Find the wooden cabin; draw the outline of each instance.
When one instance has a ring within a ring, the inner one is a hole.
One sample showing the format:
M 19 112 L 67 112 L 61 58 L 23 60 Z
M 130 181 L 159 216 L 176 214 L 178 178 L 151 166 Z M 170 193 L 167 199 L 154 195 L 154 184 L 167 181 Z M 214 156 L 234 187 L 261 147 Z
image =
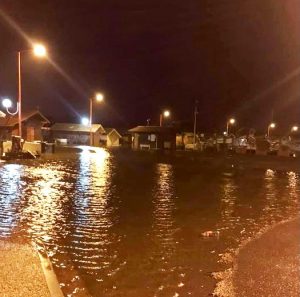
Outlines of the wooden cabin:
M 129 131 L 133 136 L 132 148 L 137 149 L 158 149 L 165 150 L 163 149 L 171 150 L 176 149 L 176 133 L 175 129 L 171 127 L 151 126 L 138 126 L 129 130 Z
M 29 142 L 38 141 L 42 141 L 43 139 L 42 129 L 44 125 L 51 122 L 38 110 L 33 111 L 25 112 L 22 113 L 22 137 L 25 141 Z M 10 140 L 12 135 L 19 135 L 19 124 L 18 115 L 12 116 L 8 115 L 5 117 L 0 117 L 0 139 L 4 141 L 6 140 Z
M 120 133 L 114 128 L 104 128 L 105 132 L 100 136 L 100 142 L 103 146 L 110 147 L 116 147 L 120 146 L 120 140 L 122 137 Z
M 92 124 L 92 126 L 79 124 L 69 123 L 56 123 L 50 127 L 52 137 L 58 144 L 75 145 L 90 145 L 90 136 L 92 133 L 92 146 L 101 146 L 101 135 L 105 133 L 105 129 L 99 124 Z

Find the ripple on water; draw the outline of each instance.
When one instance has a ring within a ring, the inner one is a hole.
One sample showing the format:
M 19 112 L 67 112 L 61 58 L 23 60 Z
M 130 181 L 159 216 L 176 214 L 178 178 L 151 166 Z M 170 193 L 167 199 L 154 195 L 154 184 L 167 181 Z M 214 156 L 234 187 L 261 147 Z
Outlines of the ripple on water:
M 183 172 L 171 164 L 151 162 L 141 167 L 142 160 L 119 159 L 101 148 L 94 153 L 86 152 L 68 160 L 47 160 L 32 164 L 0 164 L 0 237 L 25 235 L 34 240 L 47 250 L 55 266 L 61 281 L 64 292 L 69 296 L 80 296 L 85 285 L 94 296 L 200 296 L 210 293 L 211 279 L 206 275 L 218 267 L 218 254 L 236 246 L 242 237 L 250 235 L 260 227 L 296 213 L 299 208 L 299 175 L 293 172 L 282 173 L 270 170 L 264 171 L 250 171 L 242 176 L 224 177 L 215 173 L 201 172 L 197 175 L 189 175 L 189 171 Z M 199 234 L 208 230 L 220 230 L 220 238 L 203 239 Z

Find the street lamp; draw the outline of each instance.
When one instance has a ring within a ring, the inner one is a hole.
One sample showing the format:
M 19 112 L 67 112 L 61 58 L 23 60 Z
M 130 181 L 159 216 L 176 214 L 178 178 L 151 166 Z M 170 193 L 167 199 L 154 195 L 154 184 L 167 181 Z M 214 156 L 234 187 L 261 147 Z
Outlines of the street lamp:
M 2 104 L 8 114 L 13 116 L 17 114 L 19 110 L 19 107 L 17 102 L 17 107 L 15 112 L 12 112 L 9 110 L 12 106 L 12 101 L 8 98 L 6 98 L 2 100 Z
M 93 103 L 94 101 L 98 102 L 102 102 L 104 99 L 104 95 L 101 93 L 96 93 L 94 97 L 90 98 L 90 114 L 89 119 L 90 117 L 89 121 L 90 129 L 90 145 L 91 147 L 94 143 L 93 142 L 92 125 L 93 106 Z
M 234 125 L 236 121 L 234 118 L 230 118 L 227 122 L 226 127 L 226 134 L 229 135 L 229 125 Z
M 299 126 L 294 126 L 291 128 L 291 132 L 297 132 L 299 128 L 297 127 Z
M 164 112 L 160 114 L 160 126 L 162 126 L 163 122 L 163 118 L 167 118 L 170 117 L 171 114 L 169 110 L 164 110 L 166 111 L 162 111 Z
M 270 135 L 270 129 L 274 129 L 276 126 L 277 125 L 273 122 L 269 124 L 267 132 L 267 136 L 269 137 Z
M 35 44 L 33 47 L 33 51 L 35 56 L 40 57 L 45 57 L 47 55 L 47 51 L 44 45 L 40 44 Z
M 89 125 L 89 119 L 87 117 L 83 117 L 81 120 L 82 125 L 87 126 Z
M 22 104 L 22 88 L 21 69 L 21 53 L 27 52 L 28 51 L 32 51 L 35 56 L 41 58 L 45 57 L 47 53 L 46 48 L 41 44 L 33 44 L 31 49 L 27 50 L 18 51 L 18 98 L 18 115 L 19 135 L 21 139 L 22 137 L 22 126 L 21 128 L 22 122 L 22 108 L 21 110 Z

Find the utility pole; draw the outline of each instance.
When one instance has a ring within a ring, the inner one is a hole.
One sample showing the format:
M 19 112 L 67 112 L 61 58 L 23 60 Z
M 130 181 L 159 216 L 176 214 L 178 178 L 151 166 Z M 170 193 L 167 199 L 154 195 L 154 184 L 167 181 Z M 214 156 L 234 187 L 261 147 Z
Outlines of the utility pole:
M 194 135 L 193 139 L 194 149 L 196 148 L 196 138 L 197 122 L 198 106 L 198 100 L 195 101 L 194 114 Z

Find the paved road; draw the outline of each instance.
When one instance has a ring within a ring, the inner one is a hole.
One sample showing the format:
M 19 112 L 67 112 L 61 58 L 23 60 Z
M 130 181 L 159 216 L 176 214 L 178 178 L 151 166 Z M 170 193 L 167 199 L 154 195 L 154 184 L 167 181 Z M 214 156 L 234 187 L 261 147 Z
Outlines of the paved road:
M 236 297 L 299 297 L 300 295 L 300 237 L 300 218 L 291 222 L 278 225 L 257 239 L 246 245 L 240 252 L 237 261 L 237 271 L 235 272 L 233 281 Z

